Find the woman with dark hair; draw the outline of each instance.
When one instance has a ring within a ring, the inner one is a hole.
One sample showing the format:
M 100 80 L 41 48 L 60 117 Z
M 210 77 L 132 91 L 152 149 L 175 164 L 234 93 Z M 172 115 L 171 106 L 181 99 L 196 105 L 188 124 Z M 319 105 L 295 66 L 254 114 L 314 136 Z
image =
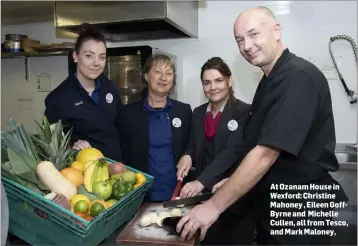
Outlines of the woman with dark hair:
M 143 99 L 139 101 L 125 106 L 123 112 L 121 121 L 120 134 L 124 159 L 124 163 L 144 172 L 151 174 L 155 178 L 146 198 L 147 201 L 165 201 L 169 200 L 173 194 L 177 181 L 176 176 L 176 165 L 184 153 L 187 148 L 190 136 L 192 111 L 190 105 L 178 101 L 170 98 L 169 96 L 175 85 L 176 75 L 176 70 L 175 65 L 171 58 L 163 54 L 155 54 L 148 59 L 144 67 L 144 78 L 147 83 L 147 87 L 145 95 Z
M 195 170 L 190 176 L 194 181 L 185 184 L 180 193 L 181 198 L 193 197 L 197 195 L 201 192 L 212 192 L 214 185 L 223 179 L 229 176 L 243 157 L 244 152 L 243 137 L 243 130 L 247 117 L 250 105 L 245 103 L 234 97 L 234 91 L 232 87 L 232 75 L 229 67 L 220 57 L 213 57 L 202 66 L 200 75 L 205 96 L 209 99 L 209 102 L 202 105 L 194 109 L 193 114 L 193 121 L 190 141 L 188 149 L 186 153 L 181 159 L 178 164 L 177 179 L 187 176 L 190 169 L 195 166 Z M 201 244 L 208 245 L 249 245 L 253 243 L 255 222 L 251 210 L 251 202 L 248 196 L 223 213 L 220 217 L 209 230 L 205 239 Z
M 114 83 L 107 78 L 103 73 L 106 63 L 106 42 L 103 35 L 93 30 L 90 26 L 85 24 L 81 32 L 76 41 L 75 48 L 73 52 L 73 59 L 76 64 L 76 71 L 72 74 L 47 96 L 45 103 L 46 108 L 45 114 L 51 124 L 61 120 L 66 127 L 66 131 L 71 128 L 73 129 L 72 138 L 73 148 L 78 150 L 90 147 L 98 148 L 105 156 L 118 161 L 122 161 L 122 157 L 119 136 L 119 119 L 123 106 L 117 89 Z

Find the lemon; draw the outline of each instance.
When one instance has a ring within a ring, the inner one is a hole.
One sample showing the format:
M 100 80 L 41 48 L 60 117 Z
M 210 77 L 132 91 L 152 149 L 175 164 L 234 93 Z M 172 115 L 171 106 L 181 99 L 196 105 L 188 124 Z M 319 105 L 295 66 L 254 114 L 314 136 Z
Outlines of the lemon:
M 91 202 L 89 198 L 85 195 L 81 194 L 77 194 L 71 199 L 71 203 L 74 208 L 76 204 L 79 201 L 83 200 L 87 203 L 90 204 Z
M 73 168 L 74 168 L 82 172 L 83 174 L 85 167 L 84 163 L 77 161 L 73 161 L 75 162 L 72 162 L 70 166 Z
M 85 200 L 80 200 L 75 204 L 74 208 L 74 212 L 81 212 L 86 213 L 88 211 L 89 205 Z
M 138 183 L 144 183 L 146 181 L 146 177 L 141 173 L 137 172 L 139 173 L 136 173 L 136 178 Z

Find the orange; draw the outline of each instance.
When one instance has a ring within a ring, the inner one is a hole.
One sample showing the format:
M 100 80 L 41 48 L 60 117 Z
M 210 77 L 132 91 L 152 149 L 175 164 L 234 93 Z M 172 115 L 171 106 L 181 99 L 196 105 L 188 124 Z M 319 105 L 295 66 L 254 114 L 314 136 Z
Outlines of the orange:
M 86 213 L 80 212 L 76 212 L 75 214 L 84 219 L 88 221 L 92 220 L 94 218 L 92 216 Z
M 146 181 L 146 177 L 141 173 L 137 172 L 139 173 L 136 173 L 136 179 L 139 184 L 140 182 L 140 184 L 145 182 Z
M 85 168 L 85 167 L 84 163 L 77 161 L 75 161 L 71 163 L 70 167 L 77 169 L 83 173 Z
M 75 168 L 69 167 L 61 170 L 60 173 L 68 180 L 78 188 L 78 187 L 82 185 L 84 181 L 84 177 L 82 173 L 82 172 Z

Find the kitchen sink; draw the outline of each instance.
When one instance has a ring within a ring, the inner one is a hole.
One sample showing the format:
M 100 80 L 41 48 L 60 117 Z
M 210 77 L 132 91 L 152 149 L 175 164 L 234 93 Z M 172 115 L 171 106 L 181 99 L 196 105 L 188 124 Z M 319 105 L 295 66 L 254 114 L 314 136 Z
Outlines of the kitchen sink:
M 357 154 L 355 153 L 338 153 L 336 152 L 335 154 L 337 159 L 339 163 L 352 163 L 357 164 Z

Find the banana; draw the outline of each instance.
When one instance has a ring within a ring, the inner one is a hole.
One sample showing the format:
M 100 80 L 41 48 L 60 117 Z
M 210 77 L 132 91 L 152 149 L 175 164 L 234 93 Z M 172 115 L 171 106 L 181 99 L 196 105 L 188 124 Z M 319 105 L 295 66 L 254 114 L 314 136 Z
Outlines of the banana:
M 91 187 L 93 191 L 93 186 L 96 181 L 96 178 L 98 174 L 100 171 L 100 167 L 98 163 L 96 163 L 96 169 L 92 176 L 91 181 Z
M 84 163 L 85 165 L 85 170 L 90 166 L 98 162 L 94 160 L 89 160 L 91 161 L 88 161 Z
M 107 163 L 103 164 L 102 180 L 106 181 L 107 180 L 109 179 L 109 170 L 108 163 Z
M 89 165 L 85 171 L 84 176 L 84 183 L 85 187 L 88 192 L 92 192 L 93 181 L 93 177 L 96 177 L 94 176 L 97 171 L 98 167 L 97 163 L 93 163 L 92 165 Z
M 98 170 L 95 176 L 93 184 L 93 186 L 96 182 L 101 181 L 102 181 L 103 165 L 102 166 L 99 162 L 98 166 Z

